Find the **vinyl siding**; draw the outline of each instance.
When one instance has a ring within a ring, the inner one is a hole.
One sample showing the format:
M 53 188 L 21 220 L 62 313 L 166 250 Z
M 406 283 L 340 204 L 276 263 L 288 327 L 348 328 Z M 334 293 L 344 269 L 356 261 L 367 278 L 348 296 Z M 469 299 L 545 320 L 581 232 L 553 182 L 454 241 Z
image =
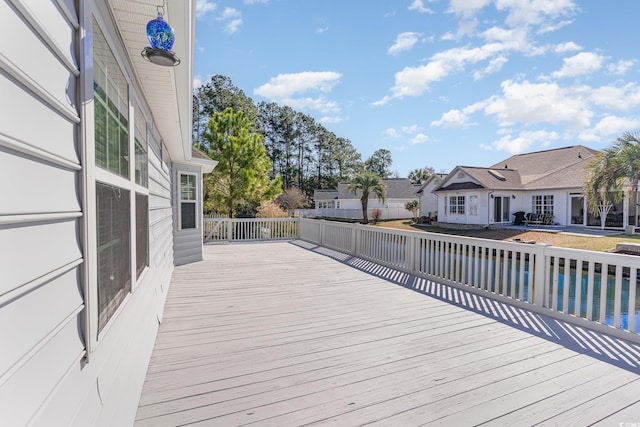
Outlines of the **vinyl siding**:
M 108 325 L 86 363 L 85 331 L 86 297 L 83 197 L 84 168 L 77 88 L 84 75 L 78 64 L 78 9 L 74 0 L 30 1 L 9 0 L 0 3 L 0 165 L 0 319 L 0 424 L 4 426 L 25 425 L 130 425 L 134 419 L 138 400 L 167 293 L 173 268 L 173 240 L 171 160 L 161 158 L 160 134 L 149 140 L 149 266 Z M 97 10 L 108 21 L 103 4 Z M 117 39 L 112 26 L 104 30 Z M 137 94 L 143 92 L 132 85 Z
M 0 273 L 0 339 L 3 349 L 0 353 L 0 411 L 2 425 L 23 425 L 34 421 L 72 368 L 79 365 L 85 349 L 80 328 L 84 308 L 82 274 L 83 252 L 81 246 L 82 212 L 79 192 L 81 175 L 81 167 L 77 139 L 80 120 L 75 99 L 79 73 L 75 47 L 77 21 L 70 20 L 54 2 L 0 2 L 0 94 L 0 115 L 3 119 L 0 128 L 0 249 Z

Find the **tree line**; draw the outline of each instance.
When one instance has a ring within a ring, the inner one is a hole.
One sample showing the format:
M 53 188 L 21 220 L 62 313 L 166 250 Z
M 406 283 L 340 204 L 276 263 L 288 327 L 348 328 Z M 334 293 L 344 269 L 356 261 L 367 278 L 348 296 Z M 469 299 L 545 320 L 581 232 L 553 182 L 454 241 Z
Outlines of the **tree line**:
M 365 161 L 349 140 L 330 131 L 312 117 L 290 107 L 271 102 L 255 103 L 226 76 L 215 75 L 205 84 L 195 89 L 193 97 L 193 140 L 195 145 L 220 162 L 213 175 L 205 179 L 205 210 L 223 212 L 231 215 L 244 211 L 255 212 L 260 202 L 281 192 L 295 189 L 310 200 L 315 189 L 336 189 L 339 182 L 349 182 L 353 176 L 362 171 L 370 171 L 382 178 L 393 177 L 391 153 L 385 149 L 378 149 Z M 408 177 L 415 182 L 421 182 L 434 172 L 432 167 L 413 170 Z M 264 179 L 259 179 L 260 172 L 265 174 Z

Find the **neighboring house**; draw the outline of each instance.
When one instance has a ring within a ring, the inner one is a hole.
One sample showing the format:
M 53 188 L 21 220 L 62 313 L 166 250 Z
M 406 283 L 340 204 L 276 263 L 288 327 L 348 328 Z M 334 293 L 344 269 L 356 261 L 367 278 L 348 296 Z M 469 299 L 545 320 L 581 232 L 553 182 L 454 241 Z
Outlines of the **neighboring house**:
M 424 182 L 420 186 L 417 192 L 419 199 L 420 208 L 418 216 L 430 218 L 437 215 L 438 207 L 437 203 L 438 199 L 436 194 L 433 191 L 442 181 L 448 174 L 437 173 L 432 175 Z
M 384 203 L 373 193 L 369 194 L 368 210 L 370 219 L 372 211 L 379 208 L 382 213 L 382 219 L 396 219 L 413 218 L 413 213 L 403 208 L 406 201 L 419 199 L 416 192 L 420 189 L 420 185 L 412 184 L 408 178 L 391 178 L 382 180 L 386 189 L 386 197 Z M 348 188 L 349 183 L 338 183 L 338 190 L 314 190 L 314 199 L 317 217 L 356 219 L 362 219 L 362 204 L 360 199 L 361 191 L 354 192 Z
M 568 147 L 516 155 L 489 167 L 478 167 L 456 166 L 433 191 L 438 197 L 438 222 L 453 224 L 486 225 L 512 223 L 516 212 L 547 214 L 553 224 L 560 225 L 600 226 L 599 218 L 588 212 L 583 190 L 587 163 L 598 151 L 579 145 Z M 622 203 L 615 205 L 607 218 L 607 227 L 624 228 L 628 223 L 626 198 Z
M 146 45 L 145 24 L 158 15 L 156 6 L 164 3 L 145 0 L 62 0 L 40 1 L 12 0 L 0 2 L 0 31 L 3 42 L 0 54 L 0 194 L 0 344 L 0 425 L 132 425 L 175 264 L 202 259 L 202 173 L 211 171 L 216 163 L 191 148 L 191 130 L 195 1 L 167 0 L 164 17 L 175 29 L 176 42 L 173 49 L 182 62 L 178 67 L 162 67 L 148 62 L 139 54 Z

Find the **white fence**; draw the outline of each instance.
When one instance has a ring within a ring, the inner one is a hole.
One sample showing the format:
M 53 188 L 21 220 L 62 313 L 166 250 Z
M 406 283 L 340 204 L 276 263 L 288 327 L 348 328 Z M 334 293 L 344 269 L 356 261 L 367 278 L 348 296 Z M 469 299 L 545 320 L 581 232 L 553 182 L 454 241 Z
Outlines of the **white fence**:
M 243 218 L 234 219 L 224 218 L 204 218 L 204 243 L 212 241 L 244 241 L 274 239 L 291 239 L 299 237 L 297 219 L 293 218 L 269 218 L 271 219 L 259 218 L 255 219 L 251 218 L 247 219 Z
M 362 209 L 339 209 L 325 208 L 321 209 L 315 209 L 315 216 L 320 217 L 346 219 L 353 219 L 362 220 Z M 377 210 L 381 211 L 381 216 L 379 219 L 385 220 L 398 219 L 406 219 L 413 218 L 413 213 L 407 210 L 403 207 L 391 207 L 387 208 L 374 208 L 368 209 L 368 216 L 369 220 L 373 220 L 374 211 Z
M 640 257 L 636 256 L 553 247 L 545 245 L 498 241 L 434 233 L 388 229 L 362 225 L 307 219 L 261 220 L 233 220 L 236 225 L 254 222 L 252 232 L 233 236 L 233 240 L 246 240 L 248 235 L 264 238 L 298 238 L 429 279 L 483 295 L 524 308 L 637 342 L 640 338 L 636 331 L 637 326 L 638 295 L 636 291 L 640 266 Z M 279 230 L 267 237 L 256 230 Z M 227 225 L 232 231 L 239 226 Z

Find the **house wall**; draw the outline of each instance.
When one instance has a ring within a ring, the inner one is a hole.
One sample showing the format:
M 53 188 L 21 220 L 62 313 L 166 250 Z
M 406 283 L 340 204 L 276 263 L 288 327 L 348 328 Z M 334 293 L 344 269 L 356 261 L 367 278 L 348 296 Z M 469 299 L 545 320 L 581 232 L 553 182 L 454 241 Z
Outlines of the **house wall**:
M 440 192 L 438 200 L 438 221 L 443 222 L 457 224 L 463 224 L 486 225 L 494 224 L 494 211 L 493 198 L 498 197 L 509 197 L 510 201 L 509 212 L 509 222 L 513 221 L 515 212 L 521 211 L 527 213 L 532 212 L 532 197 L 538 195 L 553 195 L 554 199 L 554 224 L 561 225 L 570 225 L 570 193 L 578 191 L 575 189 L 556 189 L 554 190 L 542 190 L 522 191 L 518 192 L 512 191 L 470 191 L 448 192 Z M 456 195 L 465 196 L 466 204 L 465 214 L 452 214 L 445 211 L 445 197 Z M 478 215 L 471 215 L 469 207 L 469 197 L 472 195 L 478 195 Z
M 438 196 L 432 192 L 434 188 L 440 181 L 433 181 L 426 185 L 419 197 L 420 207 L 419 216 L 428 216 L 430 212 L 438 212 Z
M 438 209 L 438 222 L 442 222 L 454 224 L 487 225 L 489 220 L 489 195 L 487 192 L 475 191 L 458 191 L 454 192 L 439 192 L 437 197 Z M 464 214 L 450 213 L 446 208 L 445 197 L 454 196 L 464 196 L 466 201 Z M 469 200 L 470 196 L 477 196 L 478 199 L 477 214 L 472 214 L 469 204 Z
M 203 227 L 202 204 L 201 200 L 197 200 L 196 207 L 197 217 L 196 224 L 196 228 L 181 230 L 179 221 L 180 197 L 179 193 L 180 189 L 180 172 L 197 175 L 196 181 L 199 186 L 202 181 L 202 175 L 200 167 L 176 163 L 173 169 L 172 174 L 174 182 L 174 192 L 173 196 L 175 201 L 173 211 L 175 220 L 173 225 L 174 243 L 175 265 L 180 265 L 203 260 Z M 203 193 L 201 187 L 199 187 L 197 193 Z
M 81 119 L 85 103 L 77 90 L 88 78 L 79 39 L 80 26 L 85 25 L 90 36 L 92 1 L 82 1 L 84 16 L 74 0 L 57 0 L 42 2 L 12 0 L 0 3 L 0 140 L 0 254 L 0 425 L 132 425 L 173 268 L 173 252 L 170 163 L 159 143 L 160 135 L 149 142 L 149 266 L 100 335 L 92 327 L 90 307 L 97 294 L 95 281 L 87 278 L 88 265 L 95 262 L 86 241 L 90 212 L 95 212 L 88 201 L 95 188 L 84 184 L 91 167 L 84 159 L 84 146 L 93 143 L 91 135 L 85 137 Z M 96 13 L 104 22 L 111 22 L 105 4 L 98 2 Z M 111 24 L 102 30 L 113 40 L 119 40 Z M 111 45 L 121 59 L 127 57 L 118 42 Z M 130 79 L 131 88 L 140 95 L 142 91 Z M 132 75 L 126 64 L 122 71 Z

